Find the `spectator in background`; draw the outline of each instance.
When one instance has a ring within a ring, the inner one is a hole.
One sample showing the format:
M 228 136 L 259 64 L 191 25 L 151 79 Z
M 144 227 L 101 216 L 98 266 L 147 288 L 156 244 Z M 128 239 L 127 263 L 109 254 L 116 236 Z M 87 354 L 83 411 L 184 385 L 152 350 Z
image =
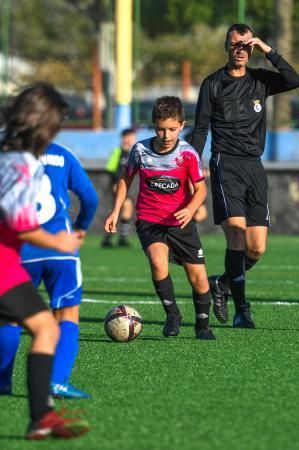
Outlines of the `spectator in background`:
M 113 150 L 108 160 L 105 170 L 111 174 L 111 189 L 114 197 L 116 192 L 117 184 L 119 178 L 129 158 L 129 153 L 137 138 L 136 131 L 132 128 L 127 128 L 122 131 L 121 136 L 121 144 Z M 133 199 L 129 195 L 125 200 L 120 214 L 118 247 L 129 247 L 128 235 L 131 230 L 131 222 L 134 210 L 133 205 Z M 101 244 L 102 247 L 107 248 L 112 247 L 112 236 L 110 233 L 106 233 Z

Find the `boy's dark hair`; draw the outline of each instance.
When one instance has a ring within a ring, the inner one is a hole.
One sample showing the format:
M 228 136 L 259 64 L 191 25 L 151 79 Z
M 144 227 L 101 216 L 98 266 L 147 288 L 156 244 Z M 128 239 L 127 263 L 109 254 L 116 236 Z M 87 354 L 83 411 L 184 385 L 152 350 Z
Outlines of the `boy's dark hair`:
M 137 131 L 133 128 L 125 128 L 127 129 L 123 129 L 121 133 L 121 137 L 123 137 L 130 134 L 135 134 L 136 132 Z
M 181 101 L 178 97 L 174 96 L 162 96 L 156 100 L 152 110 L 152 122 L 154 123 L 160 119 L 164 120 L 169 118 L 173 118 L 177 119 L 181 124 L 185 119 L 185 115 L 183 106 Z
M 249 31 L 250 32 L 254 35 L 253 30 L 249 25 L 242 23 L 234 23 L 236 24 L 232 24 L 227 31 L 226 35 L 226 39 L 225 42 L 227 43 L 229 39 L 229 34 L 233 31 L 237 31 L 237 33 L 243 36 L 245 34 Z
M 14 98 L 12 103 L 8 109 L 5 120 L 5 128 L 4 137 L 2 141 L 2 149 L 6 151 L 22 151 L 26 150 L 31 152 L 37 156 L 41 153 L 59 130 L 67 110 L 67 104 L 61 94 L 50 84 L 42 82 L 38 82 L 25 88 Z

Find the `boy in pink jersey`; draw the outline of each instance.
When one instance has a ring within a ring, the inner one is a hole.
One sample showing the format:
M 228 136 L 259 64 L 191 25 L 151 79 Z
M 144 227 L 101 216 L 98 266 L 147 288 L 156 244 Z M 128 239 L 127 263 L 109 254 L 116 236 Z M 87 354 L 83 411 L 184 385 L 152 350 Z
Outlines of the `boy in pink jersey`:
M 43 439 L 48 436 L 67 438 L 79 436 L 88 430 L 88 424 L 80 419 L 67 419 L 54 411 L 52 399 L 49 397 L 51 369 L 56 345 L 59 337 L 59 329 L 55 319 L 34 287 L 29 276 L 20 263 L 20 247 L 24 241 L 43 247 L 47 247 L 66 252 L 74 252 L 83 244 L 82 236 L 61 231 L 55 235 L 47 232 L 39 227 L 36 210 L 37 196 L 40 186 L 43 169 L 37 158 L 60 129 L 66 110 L 66 104 L 60 94 L 52 86 L 45 83 L 37 83 L 25 89 L 15 98 L 8 112 L 0 147 L 0 332 L 5 334 L 5 327 L 13 327 L 12 322 L 16 322 L 24 327 L 32 336 L 32 343 L 28 358 L 27 378 L 28 382 L 30 421 L 26 437 L 28 439 Z M 5 340 L 0 349 L 1 368 L 6 355 Z M 10 394 L 11 386 L 2 386 L 0 394 Z M 12 341 L 6 345 L 13 345 Z
M 136 207 L 137 220 L 136 226 L 139 239 L 150 264 L 153 283 L 167 315 L 163 331 L 165 337 L 178 336 L 182 317 L 175 299 L 173 284 L 169 271 L 169 261 L 182 265 L 184 268 L 191 286 L 196 317 L 195 334 L 198 339 L 212 340 L 216 339 L 209 325 L 210 293 L 202 247 L 193 218 L 194 214 L 206 198 L 206 188 L 200 160 L 197 153 L 189 143 L 179 140 L 179 135 L 184 126 L 184 112 L 180 98 L 172 96 L 164 96 L 156 100 L 152 113 L 152 120 L 155 127 L 156 136 L 136 143 L 132 149 L 124 171 L 119 181 L 113 209 L 105 221 L 105 232 L 116 233 L 116 226 L 121 208 L 134 177 L 138 172 L 139 178 L 139 190 Z

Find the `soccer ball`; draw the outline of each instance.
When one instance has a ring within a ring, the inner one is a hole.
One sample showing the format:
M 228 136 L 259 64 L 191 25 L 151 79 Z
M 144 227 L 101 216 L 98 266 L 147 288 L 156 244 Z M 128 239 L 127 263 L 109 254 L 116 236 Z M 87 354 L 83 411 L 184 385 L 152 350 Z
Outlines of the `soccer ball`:
M 104 325 L 107 335 L 113 340 L 119 342 L 128 342 L 138 337 L 142 330 L 142 319 L 138 311 L 135 309 L 125 305 L 121 305 L 116 307 L 109 311 L 105 319 Z

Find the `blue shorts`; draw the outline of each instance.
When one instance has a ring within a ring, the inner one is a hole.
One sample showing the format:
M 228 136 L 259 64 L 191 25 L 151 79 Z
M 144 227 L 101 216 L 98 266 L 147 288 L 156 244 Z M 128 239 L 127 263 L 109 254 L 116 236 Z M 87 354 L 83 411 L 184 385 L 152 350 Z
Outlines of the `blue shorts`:
M 64 257 L 52 259 L 44 259 L 27 261 L 22 263 L 24 268 L 25 268 L 31 277 L 34 285 L 37 289 L 41 283 L 43 281 L 50 299 L 50 305 L 52 309 L 59 309 L 80 304 L 82 295 L 82 280 L 81 263 L 79 257 Z

